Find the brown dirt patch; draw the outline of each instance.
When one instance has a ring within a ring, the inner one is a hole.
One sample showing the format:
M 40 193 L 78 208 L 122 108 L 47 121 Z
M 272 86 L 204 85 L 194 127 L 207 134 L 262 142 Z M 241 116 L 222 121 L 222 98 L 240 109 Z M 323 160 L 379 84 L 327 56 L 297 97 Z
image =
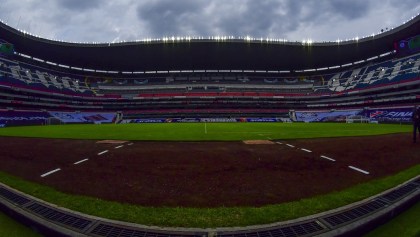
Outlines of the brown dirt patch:
M 0 170 L 32 181 L 50 186 L 60 191 L 68 193 L 96 197 L 103 199 L 148 206 L 178 206 L 201 207 L 236 206 L 259 206 L 297 200 L 344 189 L 357 184 L 396 173 L 420 163 L 420 144 L 411 144 L 411 134 L 402 134 L 356 138 L 313 139 L 281 141 L 296 146 L 291 148 L 283 144 L 250 146 L 241 142 L 133 142 L 133 145 L 116 148 L 119 144 L 100 144 L 90 140 L 45 139 L 0 137 Z M 348 168 L 349 164 L 368 171 L 368 176 Z M 44 178 L 39 175 L 60 167 L 60 171 Z M 321 154 L 336 159 L 336 163 L 321 158 Z M 72 164 L 87 157 L 89 160 L 78 165 Z M 102 156 L 96 155 L 105 149 L 110 151 Z M 302 150 L 302 148 L 312 150 L 311 154 Z
M 127 142 L 128 141 L 114 140 L 99 140 L 101 141 L 97 141 L 96 143 L 109 144 L 122 144 Z
M 268 145 L 275 144 L 275 143 L 269 140 L 246 140 L 242 142 L 249 145 L 261 145 L 263 144 Z

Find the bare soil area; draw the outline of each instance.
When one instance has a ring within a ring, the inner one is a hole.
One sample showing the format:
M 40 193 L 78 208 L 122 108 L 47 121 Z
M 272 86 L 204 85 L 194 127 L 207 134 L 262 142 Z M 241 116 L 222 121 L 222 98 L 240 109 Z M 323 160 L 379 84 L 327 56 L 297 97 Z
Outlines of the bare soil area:
M 98 143 L 92 140 L 48 139 L 0 137 L 0 170 L 31 181 L 47 185 L 66 193 L 96 197 L 103 199 L 146 206 L 220 207 L 221 206 L 260 206 L 297 200 L 344 189 L 354 185 L 374 179 L 391 175 L 420 163 L 420 143 L 411 144 L 411 133 L 380 136 L 276 141 L 260 144 L 247 144 L 243 142 L 152 142 Z M 43 177 L 41 175 L 58 168 L 62 170 Z M 365 174 L 347 167 L 353 166 L 370 173 Z

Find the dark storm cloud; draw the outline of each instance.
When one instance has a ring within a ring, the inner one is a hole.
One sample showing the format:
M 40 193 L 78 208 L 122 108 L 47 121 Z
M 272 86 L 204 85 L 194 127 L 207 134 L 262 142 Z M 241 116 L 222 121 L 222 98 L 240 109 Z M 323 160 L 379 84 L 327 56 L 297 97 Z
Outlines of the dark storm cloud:
M 179 35 L 187 29 L 191 32 L 195 32 L 201 35 L 227 35 L 242 36 L 251 35 L 257 37 L 274 36 L 286 38 L 288 32 L 297 30 L 301 24 L 328 24 L 328 20 L 332 20 L 332 15 L 348 20 L 353 20 L 364 17 L 368 14 L 370 7 L 369 1 L 361 0 L 350 1 L 344 0 L 336 0 L 332 1 L 320 0 L 299 1 L 287 0 L 280 1 L 262 0 L 257 1 L 251 0 L 233 0 L 229 1 L 219 0 L 208 1 L 194 0 L 180 0 L 176 1 L 166 0 L 161 1 L 154 1 L 149 4 L 143 4 L 137 7 L 137 15 L 139 20 L 147 23 L 151 33 L 158 36 L 169 35 Z M 209 15 L 207 9 L 212 9 Z
M 93 8 L 97 8 L 100 7 L 101 3 L 105 3 L 107 1 L 95 0 L 57 0 L 58 5 L 67 9 L 72 10 L 85 10 Z
M 187 25 L 198 24 L 198 22 L 194 22 L 194 18 L 196 14 L 200 14 L 203 6 L 206 1 L 196 0 L 181 0 L 177 1 L 169 0 L 163 0 L 161 1 L 152 1 L 148 4 L 142 5 L 137 8 L 137 15 L 140 21 L 146 22 L 150 31 L 155 35 L 161 35 L 159 36 L 168 35 L 177 35 L 181 34 L 181 28 Z
M 337 14 L 339 14 L 343 16 L 348 19 L 352 19 L 361 18 L 365 16 L 369 11 L 371 9 L 370 2 L 365 0 L 354 0 L 350 1 L 346 0 L 332 0 L 334 1 L 329 1 L 331 5 L 332 9 L 331 10 Z
M 286 21 L 284 16 L 280 14 L 281 10 L 288 7 L 287 5 L 277 3 L 273 3 L 273 1 L 261 0 L 259 1 L 247 1 L 243 7 L 243 11 L 236 12 L 235 14 L 226 13 L 221 15 L 217 21 L 215 21 L 213 26 L 221 31 L 221 34 L 227 35 L 244 36 L 248 35 L 258 37 L 265 37 L 270 30 L 270 29 L 275 28 L 280 26 L 282 31 L 286 31 L 291 29 L 295 29 L 298 25 L 296 21 Z
M 397 26 L 420 12 L 420 6 L 417 0 L 309 0 L 302 1 L 294 0 L 139 0 L 121 0 L 115 1 L 91 0 L 3 0 L 0 6 L 0 19 L 8 21 L 11 25 L 44 37 L 80 42 L 93 41 L 119 41 L 149 38 L 158 38 L 166 36 L 229 36 L 242 37 L 246 36 L 280 38 L 291 40 L 301 40 L 310 38 L 314 40 L 331 40 L 351 38 L 357 36 L 367 36 L 380 30 Z
M 233 0 L 229 1 L 217 0 L 212 1 L 192 0 L 179 0 L 177 1 L 165 0 L 163 1 L 156 1 L 138 6 L 137 11 L 137 15 L 140 21 L 147 22 L 150 31 L 156 35 L 178 35 L 186 30 L 191 33 L 195 33 L 202 36 L 215 35 L 232 35 L 236 36 L 255 35 L 265 36 L 270 29 L 275 25 L 282 24 L 284 30 L 288 30 L 297 26 L 297 22 L 291 21 L 285 21 L 286 16 L 281 16 L 279 12 L 283 6 L 288 7 L 288 5 L 278 1 L 262 0 L 257 1 L 247 0 Z M 290 7 L 295 6 L 290 4 Z

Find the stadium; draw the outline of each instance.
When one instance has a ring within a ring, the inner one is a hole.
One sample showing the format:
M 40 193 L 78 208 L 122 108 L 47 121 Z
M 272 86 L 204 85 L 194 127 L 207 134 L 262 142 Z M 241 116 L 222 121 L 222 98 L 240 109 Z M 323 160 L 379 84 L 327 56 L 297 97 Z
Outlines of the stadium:
M 42 38 L 10 26 L 4 22 L 0 23 L 0 143 L 2 162 L 0 166 L 0 210 L 45 236 L 348 236 L 361 236 L 419 202 L 420 196 L 420 150 L 417 144 L 412 144 L 412 125 L 413 107 L 420 104 L 420 15 L 399 26 L 369 37 L 329 42 L 293 42 L 269 38 L 235 37 L 169 37 L 117 43 L 73 43 Z

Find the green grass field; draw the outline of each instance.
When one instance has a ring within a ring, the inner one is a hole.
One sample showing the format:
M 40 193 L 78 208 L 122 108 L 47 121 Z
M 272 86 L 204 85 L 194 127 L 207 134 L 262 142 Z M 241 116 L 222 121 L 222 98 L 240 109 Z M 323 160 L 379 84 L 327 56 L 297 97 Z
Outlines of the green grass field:
M 402 213 L 387 223 L 372 231 L 364 237 L 393 237 L 397 236 L 406 237 L 420 237 L 420 220 L 419 216 L 420 210 L 420 203 L 417 203 L 412 207 L 408 210 Z
M 1 182 L 23 192 L 57 205 L 63 207 L 91 215 L 117 220 L 156 226 L 209 228 L 216 227 L 243 226 L 264 224 L 288 220 L 321 212 L 332 209 L 364 199 L 393 187 L 420 174 L 420 165 L 418 165 L 392 176 L 357 185 L 349 189 L 324 195 L 292 202 L 260 207 L 241 207 L 197 208 L 173 208 L 161 207 L 157 208 L 138 206 L 101 200 L 93 197 L 70 195 L 57 191 L 52 188 L 26 181 L 20 178 L 16 177 L 0 172 L 0 178 Z
M 39 237 L 43 236 L 37 233 L 25 226 L 15 221 L 6 215 L 1 212 L 0 213 L 0 237 Z
M 213 208 L 208 209 L 186 208 L 152 208 L 105 201 L 90 197 L 77 196 L 61 193 L 51 188 L 34 183 L 0 172 L 0 180 L 7 185 L 44 200 L 67 208 L 89 214 L 111 219 L 158 226 L 211 228 L 212 227 L 241 226 L 264 224 L 287 220 L 317 213 L 358 201 L 393 187 L 420 174 L 420 164 L 393 176 L 371 181 L 342 191 L 288 203 L 284 203 L 256 208 L 251 207 Z M 16 136 L 54 138 L 140 140 L 190 141 L 194 140 L 211 141 L 285 139 L 376 135 L 395 133 L 406 133 L 411 132 L 412 127 L 407 125 L 357 124 L 329 123 L 206 123 L 168 124 L 135 124 L 113 125 L 78 125 L 14 127 L 0 129 L 0 136 Z
M 166 123 L 162 124 L 121 124 L 117 125 L 113 124 L 103 125 L 66 125 L 17 127 L 0 128 L 0 136 L 14 136 L 33 137 L 56 138 L 87 139 L 105 139 L 128 140 L 151 140 L 174 141 L 223 141 L 246 140 L 287 139 L 328 137 L 357 136 L 377 135 L 393 133 L 410 132 L 412 128 L 410 125 L 370 124 L 321 123 L 175 123 Z

